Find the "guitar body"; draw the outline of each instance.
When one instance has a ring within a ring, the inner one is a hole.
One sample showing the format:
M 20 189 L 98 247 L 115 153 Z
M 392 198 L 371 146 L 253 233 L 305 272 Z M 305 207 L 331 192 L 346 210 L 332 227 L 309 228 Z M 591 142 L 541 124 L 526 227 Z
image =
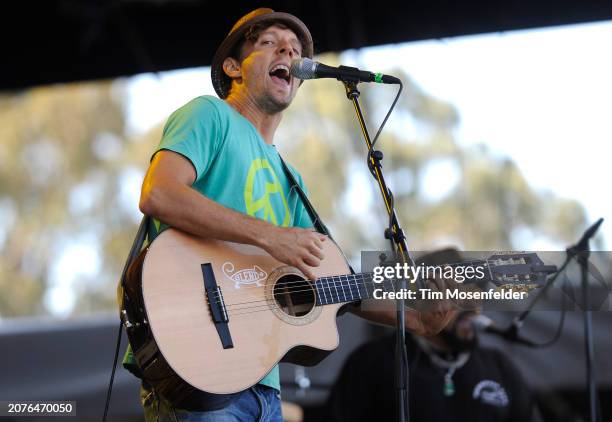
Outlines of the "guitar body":
M 173 373 L 172 389 L 179 391 L 194 389 L 209 393 L 226 394 L 241 391 L 257 383 L 281 360 L 307 365 L 314 365 L 338 346 L 339 340 L 335 318 L 340 305 L 316 306 L 314 285 L 305 279 L 298 270 L 279 262 L 261 249 L 254 246 L 195 237 L 173 229 L 168 229 L 160 234 L 149 247 L 142 262 L 142 275 L 138 277 L 138 271 L 132 271 L 128 295 L 147 313 L 138 318 L 147 328 L 147 334 L 131 335 L 130 339 L 140 368 L 151 366 L 162 369 L 164 381 L 157 386 L 158 390 L 171 389 L 166 385 Z M 323 241 L 325 258 L 319 267 L 312 269 L 317 277 L 349 274 L 350 270 L 342 253 L 332 240 Z M 214 277 L 208 277 L 208 283 L 214 280 L 219 291 L 206 293 L 202 264 L 210 264 Z M 224 324 L 216 324 L 211 306 L 216 306 L 228 318 Z M 219 325 L 225 325 L 231 338 L 231 347 L 221 341 Z M 138 278 L 142 281 L 138 290 Z M 169 390 L 165 396 L 173 396 Z M 136 297 L 139 289 L 142 296 Z

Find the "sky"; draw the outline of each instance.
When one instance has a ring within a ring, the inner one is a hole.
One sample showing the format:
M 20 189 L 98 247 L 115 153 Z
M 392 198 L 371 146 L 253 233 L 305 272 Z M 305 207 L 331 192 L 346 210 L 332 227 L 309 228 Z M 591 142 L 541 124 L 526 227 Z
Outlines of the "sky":
M 601 217 L 607 218 L 598 235 L 607 251 L 612 245 L 612 202 L 608 185 L 612 178 L 611 152 L 612 132 L 612 53 L 612 22 L 599 23 L 490 34 L 383 46 L 344 52 L 339 60 L 346 65 L 355 65 L 373 71 L 401 68 L 428 94 L 455 106 L 461 116 L 455 139 L 462 147 L 483 143 L 495 154 L 512 158 L 533 187 L 542 191 L 549 190 L 559 196 L 577 200 L 585 207 L 590 223 Z M 120 80 L 128 89 L 127 117 L 128 129 L 134 136 L 144 132 L 163 121 L 176 109 L 197 95 L 214 94 L 208 67 L 135 76 Z M 70 245 L 57 262 L 53 279 L 58 280 L 47 296 L 47 304 L 55 315 L 70 313 L 71 302 L 55 300 L 70 294 L 77 279 L 100 264 L 98 253 L 89 241 Z M 456 179 L 452 166 L 443 161 L 426 170 L 426 191 L 432 192 L 432 200 L 448 191 Z M 566 247 L 526 234 L 525 250 L 552 250 Z M 131 194 L 136 196 L 143 176 L 138 171 L 126 175 Z
M 373 49 L 366 54 L 364 62 L 373 67 L 395 52 L 395 63 L 406 70 L 428 93 L 451 103 L 458 108 L 461 119 L 457 140 L 464 145 L 483 142 L 494 150 L 513 158 L 531 183 L 538 187 L 550 189 L 563 196 L 579 199 L 587 209 L 592 219 L 610 213 L 612 201 L 601 194 L 612 174 L 608 164 L 612 131 L 612 56 L 610 49 L 612 38 L 612 22 L 453 39 L 410 44 L 402 47 L 399 54 L 393 46 Z

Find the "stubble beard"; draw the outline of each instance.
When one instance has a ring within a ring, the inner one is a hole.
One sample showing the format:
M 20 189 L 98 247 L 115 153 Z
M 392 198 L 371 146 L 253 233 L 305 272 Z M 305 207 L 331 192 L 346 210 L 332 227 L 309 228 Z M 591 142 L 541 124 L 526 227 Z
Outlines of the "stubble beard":
M 287 102 L 282 102 L 278 100 L 269 94 L 264 94 L 258 101 L 260 107 L 265 113 L 270 115 L 279 113 L 285 110 L 291 104 L 291 100 L 285 101 Z
M 283 111 L 288 108 L 292 101 L 294 97 L 290 94 L 285 99 L 280 100 L 274 96 L 271 92 L 265 91 L 260 97 L 257 102 L 260 108 L 266 113 L 271 115 L 279 113 Z M 290 86 L 290 91 L 292 88 Z

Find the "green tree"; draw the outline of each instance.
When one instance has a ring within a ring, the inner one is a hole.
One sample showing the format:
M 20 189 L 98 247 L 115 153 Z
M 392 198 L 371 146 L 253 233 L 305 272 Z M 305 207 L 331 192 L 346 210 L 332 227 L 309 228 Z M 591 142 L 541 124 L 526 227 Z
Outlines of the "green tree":
M 146 134 L 135 137 L 126 134 L 124 82 L 99 82 L 51 86 L 0 96 L 0 317 L 49 313 L 44 297 L 54 292 L 57 301 L 70 300 L 61 296 L 68 291 L 76 302 L 66 307 L 73 314 L 115 309 L 115 286 L 139 220 L 137 201 L 140 184 L 151 155 L 161 136 L 162 122 Z M 516 233 L 538 234 L 564 245 L 574 240 L 585 223 L 584 209 L 574 201 L 555 197 L 551 192 L 535 191 L 510 159 L 494 155 L 484 146 L 464 149 L 456 142 L 454 134 L 461 117 L 452 105 L 428 95 L 406 75 L 395 69 L 405 82 L 405 91 L 377 146 L 385 155 L 383 162 L 401 223 L 409 237 L 409 246 L 415 250 L 450 244 L 470 250 L 525 248 Z M 387 247 L 381 233 L 388 222 L 376 185 L 366 169 L 364 143 L 342 85 L 336 81 L 305 82 L 293 105 L 287 110 L 276 140 L 282 152 L 301 172 L 310 190 L 310 197 L 347 254 L 357 257 L 360 250 Z M 362 86 L 362 107 L 373 136 L 395 94 L 394 87 Z M 98 253 L 99 262 L 83 274 L 73 274 L 74 280 L 58 280 L 60 260 L 72 244 L 84 244 Z M 432 196 L 425 183 L 435 163 L 443 163 L 456 172 L 456 179 L 442 195 Z M 338 57 L 330 54 L 321 60 L 337 64 Z

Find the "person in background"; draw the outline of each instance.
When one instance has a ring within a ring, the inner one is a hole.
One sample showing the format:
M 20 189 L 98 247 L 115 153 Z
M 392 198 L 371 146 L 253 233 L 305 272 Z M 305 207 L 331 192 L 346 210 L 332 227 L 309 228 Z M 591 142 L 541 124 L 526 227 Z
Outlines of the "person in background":
M 409 364 L 409 401 L 411 422 L 525 422 L 541 420 L 529 388 L 514 365 L 500 351 L 480 346 L 476 329 L 471 319 L 478 314 L 478 310 L 468 310 L 457 313 L 455 318 L 437 335 L 427 336 L 406 333 Z M 333 387 L 325 409 L 326 416 L 324 420 L 334 422 L 397 421 L 397 402 L 395 384 L 395 334 L 363 344 L 350 355 Z M 447 249 L 422 258 L 426 263 L 432 265 L 458 261 L 462 258 L 455 250 Z

